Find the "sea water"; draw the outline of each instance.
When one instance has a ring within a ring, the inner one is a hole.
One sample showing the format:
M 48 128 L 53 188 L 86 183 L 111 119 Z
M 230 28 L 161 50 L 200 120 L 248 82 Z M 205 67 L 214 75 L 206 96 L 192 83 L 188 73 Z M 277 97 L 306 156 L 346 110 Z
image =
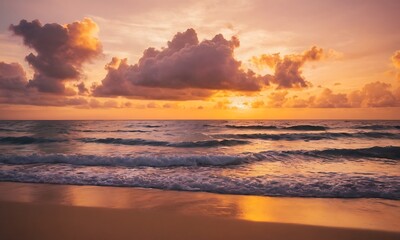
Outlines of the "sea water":
M 137 187 L 189 191 L 201 191 L 225 194 L 238 194 L 297 197 L 373 198 L 400 199 L 400 121 L 335 121 L 319 120 L 307 121 L 303 120 L 279 121 L 244 120 L 226 121 L 219 121 L 0 121 L 0 181 L 86 185 L 95 185 Z

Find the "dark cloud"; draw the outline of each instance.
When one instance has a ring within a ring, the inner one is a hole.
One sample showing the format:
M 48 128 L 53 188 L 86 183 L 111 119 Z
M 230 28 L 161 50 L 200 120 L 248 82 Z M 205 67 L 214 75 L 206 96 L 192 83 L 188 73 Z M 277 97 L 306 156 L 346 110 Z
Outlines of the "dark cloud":
M 42 25 L 37 19 L 31 22 L 22 19 L 18 25 L 12 25 L 8 28 L 16 35 L 22 37 L 25 45 L 35 50 L 36 54 L 31 53 L 25 57 L 26 61 L 34 68 L 35 72 L 33 79 L 29 81 L 28 86 L 37 88 L 41 92 L 62 94 L 65 93 L 65 81 L 79 79 L 82 74 L 82 65 L 100 55 L 102 51 L 101 45 L 98 39 L 93 36 L 97 29 L 97 25 L 90 19 L 86 18 L 80 22 L 75 22 L 66 25 L 62 25 L 55 23 Z
M 80 83 L 75 85 L 76 88 L 77 86 L 78 92 L 80 95 L 84 95 L 89 93 L 89 89 L 87 88 L 83 82 Z
M 145 99 L 168 100 L 184 100 L 203 99 L 211 96 L 213 92 L 207 89 L 195 89 L 191 88 L 185 89 L 174 89 L 158 87 L 151 87 L 135 85 L 126 77 L 131 73 L 132 66 L 127 64 L 127 60 L 123 59 L 113 58 L 111 62 L 105 66 L 108 71 L 108 73 L 100 86 L 93 86 L 93 92 L 95 96 L 109 96 L 107 97 L 126 96 L 129 98 Z
M 185 32 L 176 34 L 174 38 L 168 42 L 168 47 L 158 50 L 153 48 L 149 48 L 144 51 L 143 55 L 135 65 L 128 65 L 126 59 L 113 58 L 111 62 L 106 66 L 108 73 L 101 85 L 97 86 L 94 90 L 95 96 L 124 96 L 139 97 L 153 99 L 200 99 L 211 95 L 213 90 L 254 91 L 260 91 L 265 81 L 264 77 L 259 76 L 250 70 L 246 71 L 241 68 L 241 62 L 234 59 L 234 49 L 239 46 L 239 40 L 234 37 L 230 40 L 226 40 L 221 34 L 216 35 L 213 39 L 199 42 L 196 33 L 193 29 L 189 29 Z M 178 96 L 175 94 L 183 94 L 186 96 Z M 158 93 L 163 97 L 157 97 Z
M 27 87 L 28 83 L 25 72 L 20 64 L 16 63 L 8 63 L 0 62 L 0 103 L 30 105 L 62 106 L 77 106 L 87 104 L 87 101 L 83 98 L 76 98 L 72 97 L 58 96 L 53 94 L 41 93 L 36 89 Z
M 9 64 L 4 62 L 0 62 L 0 90 L 8 90 L 12 91 L 23 90 L 25 89 L 27 83 L 27 79 L 26 78 L 25 73 L 21 65 L 17 63 L 11 63 Z
M 261 68 L 266 66 L 267 67 L 274 69 L 274 75 L 270 75 L 267 80 L 272 83 L 277 85 L 277 89 L 296 88 L 305 88 L 311 85 L 302 75 L 302 69 L 303 65 L 307 62 L 314 61 L 318 61 L 325 57 L 324 49 L 314 46 L 312 48 L 306 51 L 301 54 L 296 54 L 286 55 L 281 57 L 279 53 L 273 54 L 265 54 L 258 57 L 253 57 L 252 61 L 257 67 Z
M 76 87 L 79 93 L 83 95 L 89 93 L 83 82 L 75 84 L 66 84 L 70 80 L 76 80 L 80 78 L 82 74 L 82 65 L 100 54 L 101 54 L 101 46 L 98 40 L 92 36 L 97 27 L 96 24 L 89 19 L 84 19 L 83 21 L 65 25 L 53 24 L 47 24 L 43 25 L 37 20 L 30 22 L 23 20 L 17 25 L 11 25 L 10 29 L 15 35 L 22 36 L 25 45 L 35 50 L 36 54 L 31 53 L 26 56 L 26 60 L 34 69 L 34 78 L 28 81 L 25 73 L 21 65 L 17 63 L 8 63 L 0 62 L 0 103 L 28 105 L 59 106 L 76 106 L 80 107 L 89 105 L 87 99 L 80 97 L 70 97 L 76 94 L 75 90 L 71 88 Z

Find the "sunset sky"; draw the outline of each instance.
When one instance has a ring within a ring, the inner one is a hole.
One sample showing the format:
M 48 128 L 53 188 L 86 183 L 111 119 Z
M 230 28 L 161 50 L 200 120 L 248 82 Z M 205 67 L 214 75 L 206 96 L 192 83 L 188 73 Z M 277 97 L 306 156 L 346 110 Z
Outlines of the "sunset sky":
M 89 1 L 75 0 L 64 1 L 50 0 L 25 1 L 19 0 L 1 0 L 0 5 L 0 119 L 253 119 L 400 119 L 400 23 L 399 18 L 400 0 L 282 0 L 278 1 L 266 0 L 199 1 L 185 0 L 139 0 Z

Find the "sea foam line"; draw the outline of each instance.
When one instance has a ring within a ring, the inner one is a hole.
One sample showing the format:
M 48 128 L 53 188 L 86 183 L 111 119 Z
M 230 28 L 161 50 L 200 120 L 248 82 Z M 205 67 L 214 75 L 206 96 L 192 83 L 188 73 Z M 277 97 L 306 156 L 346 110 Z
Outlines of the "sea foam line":
M 327 160 L 334 161 L 341 160 L 337 157 L 345 158 L 347 160 L 366 158 L 387 161 L 395 161 L 400 160 L 400 147 L 396 146 L 389 146 L 385 147 L 378 147 L 351 149 L 336 149 L 314 150 L 308 151 L 304 150 L 288 151 L 267 151 L 256 153 L 245 153 L 232 155 L 222 154 L 211 154 L 195 155 L 173 154 L 159 155 L 151 154 L 116 156 L 107 156 L 72 154 L 73 155 L 61 154 L 51 154 L 11 155 L 0 155 L 0 163 L 17 165 L 22 164 L 36 164 L 40 163 L 47 164 L 66 164 L 88 166 L 112 166 L 135 167 L 145 166 L 150 167 L 211 166 L 224 166 L 244 164 L 257 161 L 289 161 L 292 159 L 300 159 L 296 156 Z

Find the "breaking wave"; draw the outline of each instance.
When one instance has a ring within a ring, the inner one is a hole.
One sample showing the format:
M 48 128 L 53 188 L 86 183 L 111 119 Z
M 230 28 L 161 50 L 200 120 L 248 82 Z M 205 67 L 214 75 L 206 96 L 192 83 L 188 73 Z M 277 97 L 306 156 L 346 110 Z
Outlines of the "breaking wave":
M 142 133 L 146 132 L 150 132 L 151 131 L 139 130 L 75 130 L 73 131 L 80 132 L 99 132 L 106 133 L 110 132 L 119 133 L 123 133 L 127 132 L 127 133 L 131 132 L 131 133 L 135 132 Z
M 285 127 L 279 127 L 272 125 L 225 125 L 225 127 L 230 128 L 241 129 L 245 129 L 264 130 L 272 130 L 276 129 L 287 130 L 306 131 L 325 131 L 329 129 L 328 127 L 316 125 L 296 125 Z
M 142 139 L 134 139 L 112 138 L 81 138 L 80 141 L 88 143 L 96 143 L 111 144 L 132 145 L 155 146 L 175 147 L 186 148 L 206 147 L 210 147 L 229 146 L 242 145 L 250 143 L 249 141 L 237 140 L 230 140 L 226 139 L 222 140 L 210 140 L 200 141 L 178 142 L 174 143 L 165 141 L 148 140 Z
M 274 129 L 278 129 L 278 127 L 276 126 L 270 125 L 264 126 L 266 125 L 226 125 L 224 126 L 228 128 L 243 129 L 252 129 L 257 130 L 264 129 L 269 130 Z
M 356 126 L 355 129 L 359 129 L 372 130 L 387 130 L 396 129 L 400 129 L 400 126 L 384 125 L 366 125 L 362 126 Z
M 20 145 L 28 144 L 47 143 L 61 142 L 65 142 L 69 140 L 65 139 L 57 139 L 45 138 L 41 138 L 26 136 L 23 136 L 19 137 L 0 137 L 0 143 L 9 144 L 18 144 L 16 145 L 22 144 Z
M 288 141 L 301 140 L 320 140 L 327 139 L 350 138 L 381 138 L 396 139 L 400 139 L 400 134 L 391 133 L 387 132 L 358 132 L 354 133 L 338 132 L 326 132 L 322 133 L 294 133 L 272 134 L 257 133 L 253 134 L 221 134 L 216 136 L 227 138 L 238 139 L 252 139 L 275 140 L 284 140 Z
M 349 149 L 333 149 L 319 150 L 305 151 L 301 151 L 301 153 L 306 155 L 329 156 L 354 157 L 379 158 L 396 160 L 400 160 L 400 147 L 396 146 L 387 146 L 385 147 L 373 147 L 369 148 Z
M 35 164 L 39 163 L 56 164 L 62 163 L 66 164 L 90 166 L 113 166 L 136 167 L 140 166 L 157 167 L 188 166 L 223 166 L 243 164 L 258 161 L 286 161 L 294 158 L 289 157 L 303 156 L 320 158 L 335 157 L 344 157 L 348 159 L 359 157 L 384 159 L 393 160 L 400 160 L 400 147 L 396 146 L 389 146 L 385 147 L 377 147 L 353 149 L 334 149 L 303 151 L 266 151 L 258 153 L 245 153 L 234 155 L 214 155 L 216 154 L 192 155 L 173 154 L 167 155 L 152 155 L 120 156 L 77 155 L 52 154 L 42 155 L 38 154 L 10 156 L 0 155 L 0 163 L 11 164 Z
M 5 168 L 0 168 L 0 181 L 28 182 L 41 183 L 87 185 L 116 186 L 152 188 L 171 190 L 192 191 L 201 191 L 228 194 L 242 194 L 291 197 L 369 198 L 400 199 L 400 177 L 391 175 L 359 175 L 331 172 L 320 172 L 312 175 L 291 173 L 280 176 L 273 175 L 261 176 L 245 176 L 241 177 L 225 175 L 215 168 L 201 167 L 194 171 L 189 168 L 172 169 L 168 168 L 115 168 L 89 167 L 66 165 L 38 165 L 34 166 L 24 165 L 10 165 Z

